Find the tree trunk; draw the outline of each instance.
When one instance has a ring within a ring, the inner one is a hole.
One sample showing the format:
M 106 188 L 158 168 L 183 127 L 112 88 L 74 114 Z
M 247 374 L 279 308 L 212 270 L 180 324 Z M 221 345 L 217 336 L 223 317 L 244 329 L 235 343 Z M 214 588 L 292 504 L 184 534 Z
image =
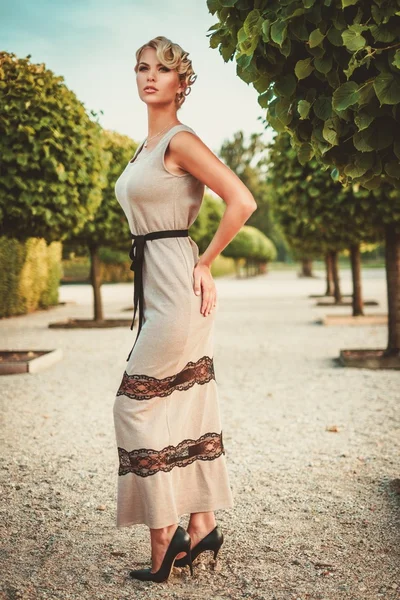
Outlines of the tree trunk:
M 391 223 L 385 227 L 385 250 L 386 270 L 388 305 L 388 345 L 384 354 L 386 356 L 400 356 L 400 234 L 396 232 L 395 224 Z
M 333 296 L 334 285 L 333 284 L 332 261 L 332 257 L 330 252 L 325 253 L 326 278 L 326 290 L 325 295 L 328 296 Z
M 99 260 L 98 251 L 98 246 L 90 246 L 89 248 L 91 260 L 90 278 L 93 289 L 94 305 L 94 320 L 97 321 L 103 320 L 103 311 L 101 295 L 100 286 L 101 285 L 100 278 Z
M 363 306 L 362 290 L 361 277 L 361 261 L 360 244 L 355 244 L 350 247 L 351 264 L 353 287 L 352 308 L 353 312 L 353 316 L 357 316 L 364 315 Z
M 301 260 L 302 267 L 301 276 L 304 277 L 313 277 L 312 270 L 312 260 L 307 258 Z
M 338 253 L 335 249 L 330 252 L 331 255 L 332 271 L 334 287 L 334 295 L 335 303 L 340 303 L 342 300 L 342 296 L 340 288 L 340 284 L 338 264 Z
M 234 261 L 236 276 L 236 278 L 240 278 L 241 277 L 240 270 L 240 259 L 236 258 L 235 257 Z

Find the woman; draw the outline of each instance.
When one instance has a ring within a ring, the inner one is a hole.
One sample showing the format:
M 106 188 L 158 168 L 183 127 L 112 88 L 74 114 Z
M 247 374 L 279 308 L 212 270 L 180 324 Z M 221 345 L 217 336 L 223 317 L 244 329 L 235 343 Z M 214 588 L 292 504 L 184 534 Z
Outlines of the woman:
M 172 566 L 189 565 L 192 574 L 192 559 L 205 550 L 213 550 L 215 559 L 223 540 L 223 535 L 215 520 L 214 510 L 233 507 L 233 500 L 228 477 L 220 420 L 218 392 L 213 363 L 213 331 L 216 302 L 216 288 L 210 270 L 213 260 L 228 244 L 257 207 L 252 195 L 236 175 L 216 157 L 191 128 L 177 120 L 177 114 L 196 79 L 188 55 L 179 45 L 160 35 L 137 50 L 135 70 L 139 96 L 148 107 L 148 137 L 139 146 L 116 183 L 115 192 L 128 220 L 133 241 L 130 254 L 135 275 L 134 288 L 134 318 L 139 307 L 138 332 L 114 402 L 114 420 L 119 460 L 117 514 L 117 528 L 144 522 L 150 529 L 152 568 L 130 570 L 132 578 L 159 582 L 168 579 Z M 197 245 L 188 234 L 188 229 L 197 218 L 206 185 L 226 201 L 227 206 L 215 236 L 200 258 Z M 179 516 L 191 513 L 187 531 L 178 524 Z

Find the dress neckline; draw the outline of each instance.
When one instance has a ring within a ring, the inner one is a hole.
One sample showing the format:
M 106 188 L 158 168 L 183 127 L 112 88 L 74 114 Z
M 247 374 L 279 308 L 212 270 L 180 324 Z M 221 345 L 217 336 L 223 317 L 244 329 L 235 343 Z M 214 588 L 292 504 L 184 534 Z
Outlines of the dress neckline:
M 168 130 L 162 135 L 158 143 L 151 149 L 145 153 L 145 156 L 147 156 L 156 150 L 156 149 L 162 141 L 167 134 L 173 129 L 180 126 L 184 125 L 183 123 L 179 123 Z M 130 160 L 128 164 L 134 164 L 136 161 L 139 155 L 143 152 L 143 148 L 145 140 L 143 140 L 140 145 L 137 154 L 133 155 L 135 156 Z

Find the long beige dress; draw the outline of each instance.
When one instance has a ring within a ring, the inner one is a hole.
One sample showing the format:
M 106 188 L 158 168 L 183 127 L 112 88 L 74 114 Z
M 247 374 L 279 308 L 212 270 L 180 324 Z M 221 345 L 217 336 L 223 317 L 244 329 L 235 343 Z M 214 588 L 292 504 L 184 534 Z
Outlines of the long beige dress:
M 193 269 L 199 258 L 199 247 L 190 236 L 147 240 L 144 250 L 143 269 L 144 321 L 127 362 L 114 403 L 113 412 L 119 462 L 117 494 L 117 528 L 142 523 L 154 529 L 178 523 L 180 515 L 233 507 L 233 498 L 229 482 L 219 409 L 219 399 L 213 359 L 213 339 L 216 308 L 205 318 L 201 312 L 201 295 L 195 296 Z M 154 148 L 148 150 L 141 144 L 115 184 L 115 194 L 127 218 L 132 233 L 140 235 L 159 230 L 186 229 L 192 225 L 199 213 L 205 185 L 189 173 L 178 176 L 168 171 L 164 161 L 164 154 L 171 138 L 180 131 L 188 131 L 196 135 L 193 129 L 182 123 L 169 129 Z

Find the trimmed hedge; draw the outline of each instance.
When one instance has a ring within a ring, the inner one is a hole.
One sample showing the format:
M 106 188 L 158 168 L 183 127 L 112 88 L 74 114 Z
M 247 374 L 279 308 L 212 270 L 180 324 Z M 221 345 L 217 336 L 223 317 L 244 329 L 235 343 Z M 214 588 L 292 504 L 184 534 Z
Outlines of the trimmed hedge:
M 61 256 L 62 252 L 62 242 L 55 241 L 48 245 L 43 238 L 28 238 L 25 242 L 21 242 L 16 239 L 3 236 L 0 239 L 0 317 L 6 317 L 28 313 L 58 304 L 59 298 L 59 285 L 62 272 Z

